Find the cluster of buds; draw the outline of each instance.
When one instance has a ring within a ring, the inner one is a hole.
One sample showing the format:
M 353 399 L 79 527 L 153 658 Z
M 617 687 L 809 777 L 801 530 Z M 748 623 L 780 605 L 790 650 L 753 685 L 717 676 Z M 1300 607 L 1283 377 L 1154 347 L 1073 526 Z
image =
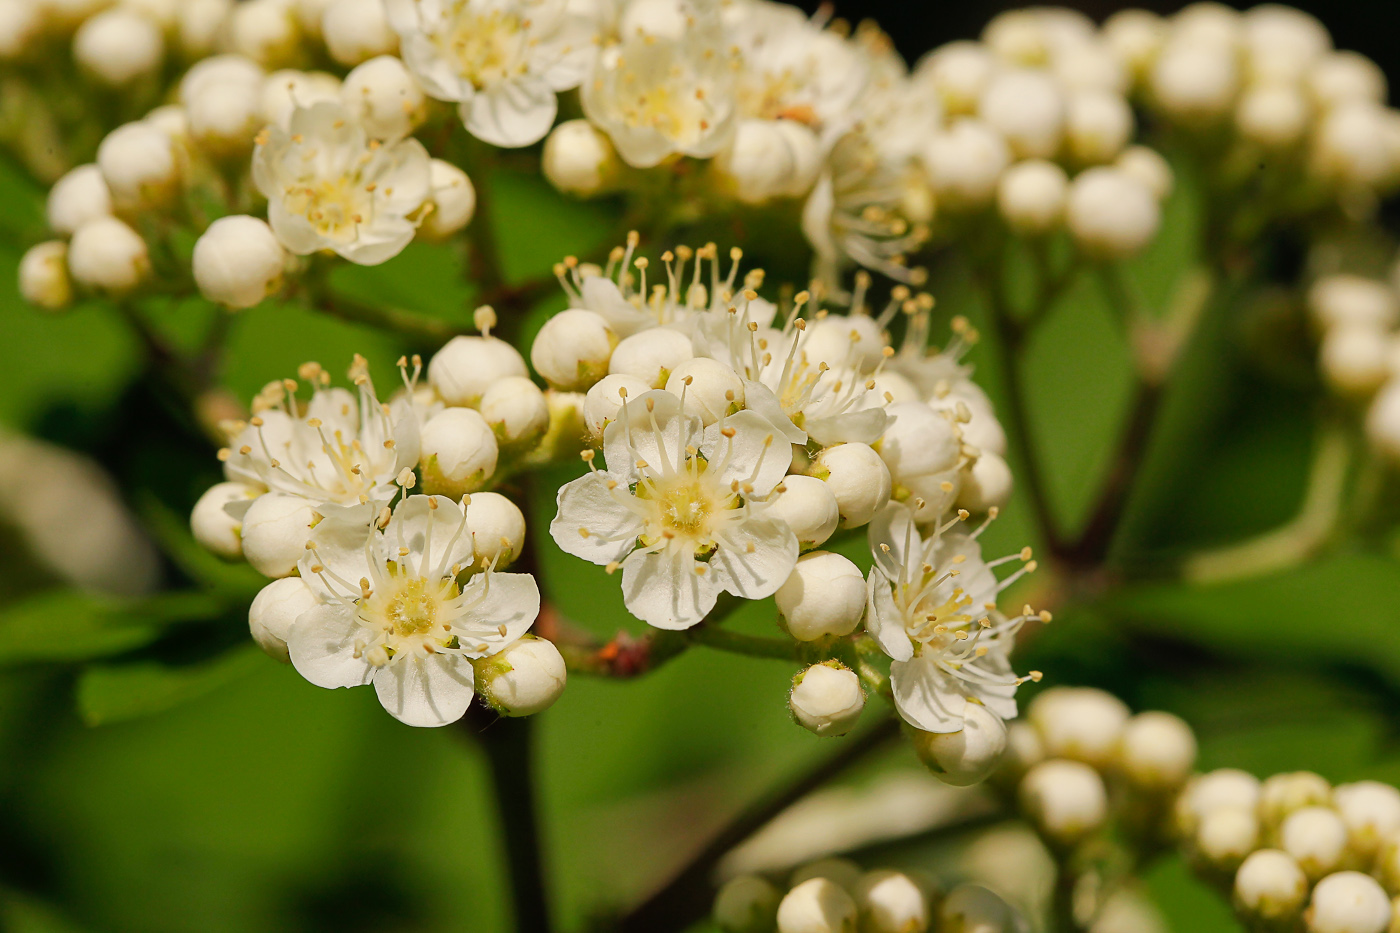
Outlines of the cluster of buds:
M 1309 317 L 1320 339 L 1319 366 L 1328 385 L 1340 395 L 1367 408 L 1365 427 L 1370 444 L 1394 461 L 1400 461 L 1400 331 L 1400 295 L 1394 282 L 1378 280 L 1352 274 L 1333 274 L 1317 278 L 1307 294 Z
M 966 933 L 1016 933 L 1026 928 L 1024 918 L 1002 898 L 988 888 L 967 883 L 944 892 L 929 879 L 888 869 L 865 871 L 848 859 L 830 858 L 799 868 L 780 886 L 760 875 L 743 875 L 727 881 L 717 893 L 712 918 L 724 933 Z

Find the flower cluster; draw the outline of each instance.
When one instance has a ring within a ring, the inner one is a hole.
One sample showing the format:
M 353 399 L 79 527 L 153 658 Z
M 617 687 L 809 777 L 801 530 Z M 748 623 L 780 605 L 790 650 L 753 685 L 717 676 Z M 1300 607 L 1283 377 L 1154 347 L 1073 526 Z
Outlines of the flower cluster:
M 713 907 L 713 919 L 724 933 L 867 933 L 959 933 L 973 930 L 1010 932 L 1025 928 L 1025 921 L 1016 910 L 989 888 L 964 883 L 944 892 L 929 880 L 885 868 L 865 872 L 846 859 L 832 858 L 812 863 L 794 871 L 781 889 L 764 876 L 744 875 L 731 879 L 720 888 Z

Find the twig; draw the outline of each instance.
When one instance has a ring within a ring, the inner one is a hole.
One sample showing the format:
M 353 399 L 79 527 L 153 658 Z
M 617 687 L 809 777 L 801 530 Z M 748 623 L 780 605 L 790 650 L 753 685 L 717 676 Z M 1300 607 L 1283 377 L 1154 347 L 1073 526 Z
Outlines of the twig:
M 367 325 L 398 334 L 414 340 L 441 344 L 462 332 L 463 328 L 449 322 L 398 309 L 378 306 L 341 295 L 333 295 L 327 290 L 315 301 L 314 306 L 322 312 L 348 322 Z

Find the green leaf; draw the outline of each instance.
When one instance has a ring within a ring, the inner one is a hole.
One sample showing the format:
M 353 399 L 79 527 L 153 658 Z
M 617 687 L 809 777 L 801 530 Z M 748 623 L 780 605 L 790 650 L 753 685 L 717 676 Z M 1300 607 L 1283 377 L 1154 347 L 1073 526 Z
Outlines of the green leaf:
M 267 659 L 255 645 L 244 645 L 204 663 L 173 667 L 152 660 L 128 664 L 93 666 L 83 671 L 77 685 L 77 707 L 83 722 L 93 726 L 125 721 L 162 712 L 202 696 L 250 673 Z
M 67 917 L 56 907 L 16 890 L 0 887 L 0 928 L 13 933 L 80 933 L 84 929 Z
M 245 563 L 230 563 L 214 555 L 197 542 L 190 531 L 188 520 L 151 494 L 146 494 L 140 502 L 141 515 L 147 528 L 162 550 L 180 570 L 194 580 L 217 590 L 248 599 L 267 584 L 267 580 Z
M 213 618 L 225 611 L 225 604 L 208 593 L 179 592 L 138 599 L 124 599 L 69 590 L 41 593 L 0 610 L 0 666 L 24 663 L 78 661 L 122 653 L 153 642 L 168 624 Z

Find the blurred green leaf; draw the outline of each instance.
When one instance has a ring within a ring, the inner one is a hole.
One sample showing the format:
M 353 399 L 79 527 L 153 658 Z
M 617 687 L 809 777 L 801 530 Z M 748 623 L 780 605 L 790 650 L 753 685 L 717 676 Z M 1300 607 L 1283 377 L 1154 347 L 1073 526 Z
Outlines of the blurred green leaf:
M 213 618 L 227 609 L 223 602 L 206 593 L 176 592 L 136 599 L 123 599 L 69 590 L 44 593 L 0 609 L 0 665 L 52 661 L 77 661 L 117 654 L 152 643 L 170 623 Z
M 63 915 L 59 909 L 15 890 L 0 887 L 0 928 L 10 933 L 81 933 L 83 928 Z
M 204 663 L 173 667 L 152 660 L 128 664 L 92 666 L 83 671 L 77 685 L 77 707 L 82 720 L 92 727 L 159 713 L 204 695 L 248 674 L 267 659 L 255 645 L 244 645 Z
M 193 580 L 232 594 L 250 596 L 266 585 L 267 580 L 245 563 L 230 563 L 219 558 L 198 543 L 190 532 L 188 520 L 151 494 L 147 494 L 141 499 L 140 508 L 146 527 L 163 551 L 178 568 Z

